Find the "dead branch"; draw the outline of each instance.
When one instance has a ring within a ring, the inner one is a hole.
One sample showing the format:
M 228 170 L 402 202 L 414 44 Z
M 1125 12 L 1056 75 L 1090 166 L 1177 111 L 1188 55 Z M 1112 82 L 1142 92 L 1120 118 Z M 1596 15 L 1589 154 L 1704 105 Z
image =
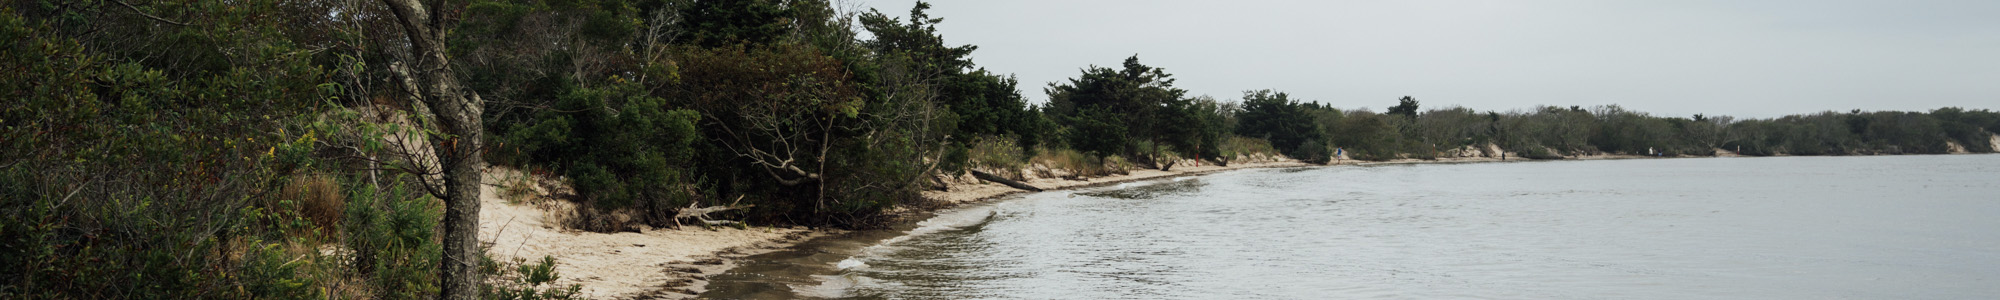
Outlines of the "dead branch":
M 1044 191 L 1042 189 L 1020 182 L 976 170 L 969 170 L 976 178 L 987 181 L 999 183 L 1019 189 L 1037 192 Z
M 676 227 L 681 227 L 681 219 L 694 218 L 701 222 L 705 226 L 711 226 L 739 224 L 741 222 L 726 220 L 711 220 L 707 215 L 711 213 L 755 207 L 754 204 L 750 205 L 738 205 L 744 196 L 740 196 L 731 204 L 706 207 L 699 207 L 697 203 L 690 203 L 689 207 L 680 210 L 673 219 L 674 219 Z

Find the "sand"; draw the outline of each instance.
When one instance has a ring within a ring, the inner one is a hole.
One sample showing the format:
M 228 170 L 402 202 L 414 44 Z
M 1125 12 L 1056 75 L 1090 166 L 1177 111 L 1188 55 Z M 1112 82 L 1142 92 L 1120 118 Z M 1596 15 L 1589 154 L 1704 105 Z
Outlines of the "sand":
M 1128 171 L 1128 174 L 1086 178 L 1082 180 L 1075 180 L 1059 178 L 1042 178 L 1034 176 L 1032 172 L 1025 172 L 1023 183 L 1046 190 L 1070 189 L 1176 176 L 1192 175 L 1239 169 L 1311 166 L 1311 164 L 1283 158 L 1271 159 L 1262 157 L 1251 159 L 1240 159 L 1226 166 L 1218 166 L 1204 162 L 1198 164 L 1192 160 L 1180 160 L 1168 171 L 1148 169 L 1136 169 Z M 1029 192 L 1000 184 L 982 181 L 966 176 L 946 181 L 948 188 L 943 191 L 925 191 L 922 196 L 949 206 L 953 206 L 982 201 L 1018 193 Z
M 553 202 L 522 201 L 512 204 L 502 198 L 500 186 L 512 181 L 520 172 L 497 167 L 489 169 L 482 191 L 480 238 L 482 244 L 490 245 L 489 256 L 504 261 L 515 259 L 534 261 L 544 256 L 556 257 L 558 263 L 557 270 L 562 277 L 556 283 L 560 285 L 580 284 L 583 297 L 594 299 L 659 298 L 690 298 L 704 289 L 706 276 L 718 274 L 732 267 L 731 259 L 782 248 L 815 236 L 821 232 L 797 228 L 751 227 L 747 229 L 724 228 L 711 230 L 698 228 L 647 230 L 643 232 L 597 233 L 563 230 L 557 224 L 559 215 L 549 212 L 567 208 Z

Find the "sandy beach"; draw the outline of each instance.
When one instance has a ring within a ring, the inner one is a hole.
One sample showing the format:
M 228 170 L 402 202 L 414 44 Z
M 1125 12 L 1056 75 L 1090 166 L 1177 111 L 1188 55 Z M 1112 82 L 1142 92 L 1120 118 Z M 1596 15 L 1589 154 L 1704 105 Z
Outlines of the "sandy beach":
M 555 283 L 565 286 L 572 284 L 582 285 L 580 296 L 592 299 L 689 298 L 703 290 L 707 276 L 720 273 L 733 267 L 733 259 L 779 249 L 825 233 L 803 228 L 750 227 L 746 229 L 727 228 L 705 229 L 692 226 L 682 229 L 642 230 L 638 232 L 600 233 L 565 230 L 558 225 L 560 215 L 550 212 L 568 209 L 563 203 L 523 201 L 512 203 L 502 197 L 500 185 L 521 174 L 517 171 L 501 168 L 489 169 L 482 192 L 480 239 L 491 257 L 504 262 L 518 259 L 532 261 L 550 255 L 558 260 L 557 270 L 562 277 Z

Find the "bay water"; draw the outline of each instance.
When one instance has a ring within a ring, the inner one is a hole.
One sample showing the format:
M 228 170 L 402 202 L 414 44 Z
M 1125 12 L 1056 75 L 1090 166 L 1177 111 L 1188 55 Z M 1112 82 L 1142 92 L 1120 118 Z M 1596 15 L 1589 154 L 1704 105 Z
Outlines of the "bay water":
M 1525 299 L 2000 299 L 2000 155 L 1649 159 L 1313 167 L 1247 170 L 1136 182 L 1089 189 L 1026 194 L 945 211 L 914 225 L 811 241 L 789 250 L 750 257 L 729 273 L 712 277 L 707 298 L 747 299 Z

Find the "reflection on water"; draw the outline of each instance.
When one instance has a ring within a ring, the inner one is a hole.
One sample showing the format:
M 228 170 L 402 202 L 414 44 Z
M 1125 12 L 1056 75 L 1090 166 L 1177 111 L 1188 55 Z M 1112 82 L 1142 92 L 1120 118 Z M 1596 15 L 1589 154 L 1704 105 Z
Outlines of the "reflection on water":
M 903 228 L 814 241 L 793 250 L 752 257 L 743 267 L 712 278 L 710 298 L 960 299 L 965 298 L 1063 299 L 1365 298 L 1648 299 L 1723 298 L 1776 299 L 1867 298 L 1994 298 L 2000 291 L 2000 205 L 2000 155 L 1639 160 L 1313 168 L 1243 171 L 1075 191 L 1044 192 L 951 211 Z

